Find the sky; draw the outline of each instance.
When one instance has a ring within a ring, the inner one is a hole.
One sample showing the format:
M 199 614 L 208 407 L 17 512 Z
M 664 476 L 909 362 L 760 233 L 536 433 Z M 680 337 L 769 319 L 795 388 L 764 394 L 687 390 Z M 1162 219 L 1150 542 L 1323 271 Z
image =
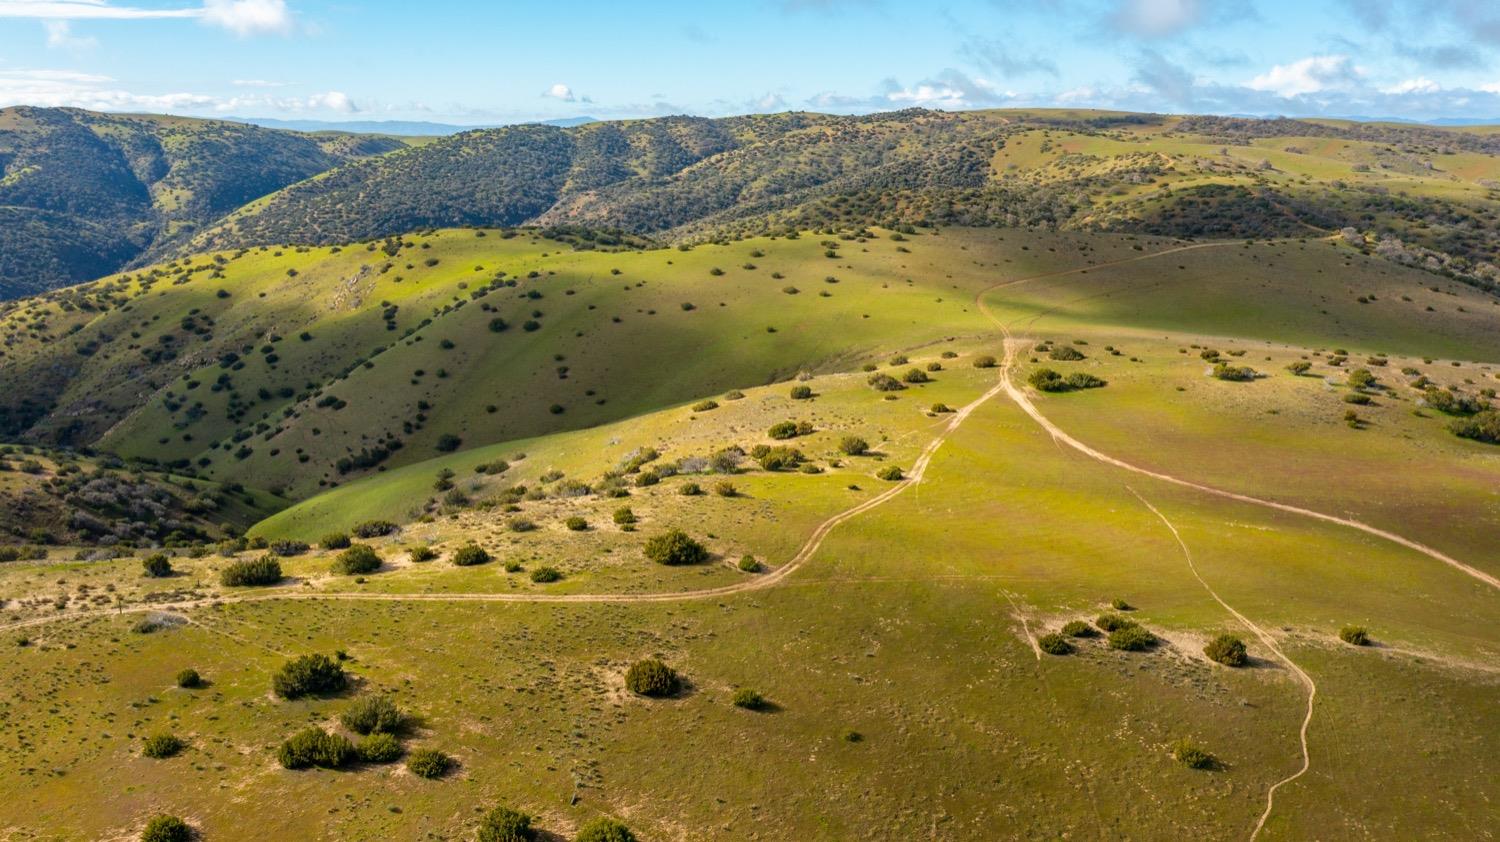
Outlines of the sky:
M 604 119 L 688 113 L 707 116 L 792 110 L 857 113 L 907 108 L 1082 107 L 1176 113 L 1500 120 L 1500 0 L 905 0 L 638 0 L 634 2 L 478 0 L 0 0 L 0 103 L 178 114 L 313 120 L 408 120 L 485 124 L 588 115 Z

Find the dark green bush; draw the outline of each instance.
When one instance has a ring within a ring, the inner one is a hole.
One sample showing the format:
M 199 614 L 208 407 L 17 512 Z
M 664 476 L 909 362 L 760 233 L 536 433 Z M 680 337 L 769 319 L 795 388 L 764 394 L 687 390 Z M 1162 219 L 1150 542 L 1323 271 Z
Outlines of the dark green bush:
M 1247 649 L 1242 640 L 1231 635 L 1224 634 L 1218 636 L 1205 646 L 1204 654 L 1212 660 L 1230 667 L 1239 667 L 1244 665 L 1248 662 Z
M 863 438 L 856 436 L 847 436 L 841 439 L 839 446 L 840 452 L 846 455 L 853 456 L 859 456 L 868 453 L 869 449 L 868 442 Z
M 738 567 L 741 571 L 748 572 L 758 572 L 761 568 L 760 562 L 752 555 L 747 554 L 742 556 L 738 563 Z
M 309 548 L 308 543 L 287 539 L 279 539 L 270 542 L 268 547 L 272 553 L 282 557 L 293 557 L 305 553 Z
M 635 836 L 624 824 L 609 818 L 601 817 L 593 820 L 582 826 L 575 837 L 574 842 L 638 842 Z
M 693 405 L 691 408 L 693 412 L 707 412 L 718 408 L 719 404 L 713 400 L 703 400 Z
M 551 583 L 559 581 L 564 578 L 563 574 L 554 567 L 546 566 L 542 566 L 536 568 L 531 571 L 530 576 L 531 581 L 535 583 Z
M 226 586 L 267 586 L 280 582 L 283 576 L 278 557 L 272 554 L 267 554 L 258 558 L 237 560 L 229 564 L 220 574 L 221 583 Z
M 876 390 L 883 392 L 890 392 L 902 390 L 906 387 L 895 378 L 883 372 L 870 375 L 868 379 L 868 384 Z
M 877 478 L 887 481 L 898 481 L 904 479 L 904 473 L 900 467 L 893 465 L 889 465 L 880 469 L 876 474 Z
M 995 367 L 997 363 L 995 357 L 988 355 L 979 355 L 974 358 L 973 363 L 973 367 L 982 369 Z
M 327 656 L 320 654 L 311 654 L 297 657 L 286 662 L 273 677 L 273 692 L 283 699 L 295 699 L 310 695 L 319 695 L 333 693 L 343 690 L 347 684 L 347 677 L 339 664 Z
M 909 384 L 920 384 L 929 382 L 931 379 L 926 372 L 918 368 L 910 368 L 902 376 L 902 381 Z
M 1033 371 L 1028 377 L 1028 382 L 1032 387 L 1044 392 L 1061 392 L 1067 390 L 1066 380 L 1057 372 L 1047 368 L 1041 368 Z
M 583 517 L 579 516 L 570 516 L 564 522 L 565 527 L 571 531 L 586 531 L 589 527 L 587 520 Z
M 1065 635 L 1055 633 L 1044 635 L 1038 639 L 1038 646 L 1043 652 L 1053 655 L 1066 655 L 1074 652 L 1074 647 Z
M 1096 633 L 1093 627 L 1082 621 L 1076 620 L 1066 623 L 1061 629 L 1061 634 L 1071 637 L 1093 637 Z
M 787 470 L 795 467 L 803 462 L 804 457 L 800 450 L 786 446 L 769 447 L 761 445 L 752 449 L 752 456 L 764 470 L 773 471 Z
M 749 688 L 740 688 L 733 695 L 732 702 L 735 706 L 750 710 L 763 710 L 766 706 L 766 699 L 758 692 Z
M 1225 362 L 1217 362 L 1212 369 L 1212 376 L 1217 379 L 1228 381 L 1250 381 L 1256 378 L 1256 373 L 1252 368 L 1235 366 Z
M 440 778 L 453 768 L 455 764 L 453 759 L 444 753 L 434 749 L 419 749 L 409 755 L 406 765 L 407 769 L 417 776 L 427 779 L 433 779 Z
M 680 688 L 681 684 L 677 673 L 660 660 L 655 658 L 648 658 L 636 662 L 628 670 L 626 676 L 626 686 L 631 692 L 648 697 L 666 697 L 676 694 Z
M 1364 646 L 1369 644 L 1369 638 L 1367 630 L 1363 627 L 1354 625 L 1346 625 L 1339 632 L 1340 639 L 1347 643 L 1357 646 Z
M 768 436 L 773 439 L 782 440 L 793 438 L 798 435 L 799 425 L 793 421 L 784 421 L 773 425 L 768 431 Z
M 390 733 L 384 732 L 374 732 L 363 737 L 356 746 L 356 754 L 361 761 L 368 763 L 389 763 L 399 759 L 403 751 L 400 741 Z
M 145 757 L 156 759 L 170 758 L 178 754 L 184 746 L 182 740 L 172 734 L 159 734 L 148 737 L 144 742 L 142 752 Z
M 328 733 L 317 727 L 310 727 L 285 740 L 278 749 L 277 758 L 283 767 L 289 769 L 302 769 L 312 767 L 336 769 L 345 766 L 356 757 L 356 751 L 352 743 L 341 735 Z
M 202 678 L 195 669 L 188 668 L 180 671 L 176 676 L 176 683 L 179 688 L 190 689 L 201 687 L 203 684 Z
M 340 716 L 340 720 L 345 727 L 357 734 L 366 735 L 377 732 L 396 733 L 402 725 L 404 718 L 399 709 L 394 703 L 384 696 L 370 696 L 358 699 Z
M 1085 372 L 1073 372 L 1063 380 L 1068 389 L 1075 390 L 1098 388 L 1108 385 L 1106 380 Z
M 382 563 L 381 559 L 371 546 L 363 544 L 354 544 L 337 556 L 332 567 L 334 573 L 340 575 L 361 575 L 371 573 L 379 569 Z
M 320 545 L 327 550 L 339 550 L 347 548 L 352 544 L 350 538 L 347 533 L 339 532 L 335 532 L 324 536 L 320 541 Z
M 1137 625 L 1134 621 L 1116 614 L 1112 614 L 1107 613 L 1101 615 L 1096 619 L 1095 624 L 1101 629 L 1106 632 L 1112 632 L 1121 629 L 1131 627 Z
M 191 828 L 179 817 L 168 815 L 158 815 L 148 821 L 140 837 L 141 842 L 190 842 L 193 836 Z
M 612 518 L 615 524 L 620 525 L 630 525 L 636 523 L 637 519 L 632 510 L 628 507 L 622 507 L 614 511 Z
M 1051 360 L 1060 361 L 1076 361 L 1085 359 L 1085 355 L 1070 345 L 1061 345 L 1053 347 L 1049 352 L 1048 355 Z
M 145 576 L 153 578 L 161 578 L 171 575 L 173 569 L 167 556 L 162 553 L 156 553 L 142 559 L 142 565 Z
M 538 837 L 536 830 L 532 826 L 532 818 L 528 815 L 501 805 L 490 811 L 481 819 L 476 842 L 534 842 Z
M 1194 769 L 1208 769 L 1214 765 L 1215 760 L 1212 755 L 1189 739 L 1183 738 L 1174 743 L 1172 749 L 1172 757 L 1181 764 Z
M 1301 376 L 1306 374 L 1311 369 L 1311 365 L 1308 361 L 1299 360 L 1287 365 L 1287 370 L 1296 376 Z
M 644 553 L 651 560 L 660 564 L 672 566 L 689 565 L 701 563 L 708 559 L 709 553 L 705 547 L 680 530 L 672 529 L 665 533 L 651 537 L 644 545 Z
M 438 553 L 433 548 L 425 545 L 417 545 L 409 548 L 408 553 L 409 560 L 414 563 L 420 563 L 430 561 L 438 557 Z
M 363 539 L 368 539 L 390 535 L 396 531 L 397 527 L 394 523 L 382 520 L 373 520 L 358 524 L 352 530 L 355 537 Z
M 1491 410 L 1478 413 L 1467 419 L 1458 419 L 1450 422 L 1449 428 L 1452 433 L 1458 436 L 1489 444 L 1500 444 L 1500 412 Z
M 795 385 L 790 391 L 790 397 L 795 400 L 805 400 L 813 397 L 813 391 L 811 387 L 804 385 Z
M 1111 632 L 1108 637 L 1108 644 L 1110 648 L 1124 651 L 1142 651 L 1148 649 L 1157 642 L 1154 635 L 1137 624 Z
M 476 544 L 467 544 L 454 552 L 451 561 L 456 566 L 473 566 L 488 563 L 492 559 L 488 552 Z
M 719 496 L 729 498 L 738 496 L 738 489 L 732 482 L 726 481 L 720 481 L 714 484 L 714 492 Z
M 1121 598 L 1115 598 L 1111 600 L 1111 607 L 1118 611 L 1130 611 L 1134 610 L 1134 606 L 1127 601 Z
M 680 495 L 685 496 L 700 496 L 704 493 L 700 484 L 693 482 L 688 482 L 681 485 L 678 490 Z

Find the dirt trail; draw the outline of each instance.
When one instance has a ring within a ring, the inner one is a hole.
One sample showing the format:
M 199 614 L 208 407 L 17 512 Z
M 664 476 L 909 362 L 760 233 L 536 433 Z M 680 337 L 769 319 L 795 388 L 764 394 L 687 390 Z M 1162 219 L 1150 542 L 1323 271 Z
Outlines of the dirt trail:
M 1180 548 L 1191 572 L 1212 598 L 1251 632 L 1293 672 L 1308 690 L 1306 711 L 1299 733 L 1303 765 L 1294 773 L 1274 783 L 1267 791 L 1265 807 L 1250 836 L 1251 842 L 1257 838 L 1273 810 L 1275 793 L 1282 786 L 1300 777 L 1310 769 L 1310 754 L 1308 742 L 1308 731 L 1312 720 L 1317 687 L 1311 676 L 1289 658 L 1270 634 L 1226 602 L 1208 583 L 1197 569 L 1190 550 L 1174 524 L 1148 500 L 1132 488 L 1127 487 L 1133 495 L 1155 515 L 1169 529 Z

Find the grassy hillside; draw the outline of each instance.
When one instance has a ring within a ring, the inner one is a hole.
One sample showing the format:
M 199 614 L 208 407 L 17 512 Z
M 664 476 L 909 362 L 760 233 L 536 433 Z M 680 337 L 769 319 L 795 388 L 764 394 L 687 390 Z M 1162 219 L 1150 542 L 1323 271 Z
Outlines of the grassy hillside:
M 351 160 L 389 151 L 403 145 L 392 139 L 343 135 L 312 136 L 264 129 L 243 124 L 150 115 L 108 115 L 80 110 L 17 107 L 0 109 L 0 300 L 95 278 L 118 270 L 142 254 L 190 236 L 198 229 L 254 199 Z

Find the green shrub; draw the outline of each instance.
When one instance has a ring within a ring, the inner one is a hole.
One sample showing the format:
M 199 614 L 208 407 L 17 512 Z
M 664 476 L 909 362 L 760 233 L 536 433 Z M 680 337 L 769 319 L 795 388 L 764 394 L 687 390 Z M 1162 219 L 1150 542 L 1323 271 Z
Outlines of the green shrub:
M 1028 377 L 1028 382 L 1032 387 L 1044 392 L 1061 392 L 1067 390 L 1066 380 L 1057 372 L 1047 368 L 1041 368 L 1033 371 Z
M 1360 368 L 1350 372 L 1347 377 L 1347 382 L 1350 387 L 1356 389 L 1364 389 L 1375 385 L 1376 379 L 1372 373 L 1368 369 Z
M 1449 429 L 1454 435 L 1489 444 L 1500 444 L 1500 411 L 1489 410 L 1475 414 L 1472 418 L 1450 421 Z
M 789 395 L 792 400 L 804 400 L 811 399 L 814 393 L 811 387 L 806 385 L 797 385 L 791 388 Z
M 1367 630 L 1363 627 L 1354 625 L 1346 625 L 1339 632 L 1340 639 L 1347 643 L 1357 646 L 1365 646 L 1369 644 L 1369 638 Z
M 570 516 L 564 522 L 565 527 L 571 531 L 586 531 L 589 527 L 588 521 L 584 517 L 578 516 Z
M 990 355 L 978 355 L 973 360 L 973 367 L 982 369 L 995 367 L 997 363 L 995 357 Z
M 1111 600 L 1111 607 L 1118 611 L 1130 611 L 1134 610 L 1134 606 L 1129 603 L 1125 600 L 1121 598 L 1115 598 Z
M 693 405 L 691 408 L 693 412 L 707 412 L 718 408 L 719 404 L 713 400 L 703 400 Z
M 1226 634 L 1221 634 L 1205 646 L 1204 654 L 1212 660 L 1230 667 L 1239 667 L 1245 665 L 1248 661 L 1246 645 L 1239 638 Z
M 172 734 L 159 734 L 148 737 L 144 742 L 142 752 L 145 757 L 156 759 L 170 758 L 178 754 L 184 746 L 182 740 Z
M 175 679 L 178 688 L 191 689 L 203 686 L 203 681 L 200 675 L 195 669 L 187 668 L 178 672 Z
M 709 553 L 705 547 L 680 530 L 674 529 L 648 539 L 644 546 L 644 553 L 651 560 L 660 564 L 672 566 L 689 565 L 701 563 L 708 559 Z
M 430 561 L 438 557 L 438 553 L 432 548 L 425 545 L 417 545 L 409 548 L 408 553 L 409 560 L 414 563 L 420 563 Z
M 286 662 L 273 677 L 273 692 L 283 699 L 295 699 L 310 695 L 328 694 L 343 690 L 347 684 L 347 677 L 339 664 L 327 656 L 320 654 L 298 656 Z
M 761 568 L 760 562 L 752 555 L 748 554 L 742 556 L 737 565 L 740 570 L 746 572 L 758 572 Z
M 339 550 L 348 548 L 351 544 L 351 539 L 347 533 L 339 532 L 326 534 L 320 541 L 320 545 L 327 550 Z
M 673 695 L 679 691 L 681 684 L 677 673 L 660 660 L 655 658 L 648 658 L 636 662 L 628 669 L 625 680 L 627 688 L 632 692 L 646 697 L 665 697 Z
M 562 573 L 555 568 L 548 566 L 541 566 L 531 571 L 530 576 L 531 581 L 535 583 L 550 583 L 559 581 L 564 577 Z
M 876 390 L 882 392 L 891 392 L 905 389 L 905 386 L 895 378 L 885 373 L 884 372 L 873 374 L 868 378 L 868 384 Z
M 340 720 L 345 727 L 357 734 L 366 735 L 377 732 L 396 733 L 402 725 L 404 718 L 397 706 L 385 696 L 371 696 L 358 699 L 340 716 Z
M 1290 364 L 1285 368 L 1295 376 L 1301 376 L 1306 374 L 1311 369 L 1311 365 L 1308 361 L 1298 360 Z
M 1106 632 L 1112 632 L 1121 629 L 1131 627 L 1137 625 L 1134 621 L 1116 614 L 1105 613 L 1101 615 L 1096 619 L 1095 624 L 1099 628 Z
M 904 473 L 900 467 L 893 465 L 889 465 L 882 468 L 876 473 L 876 477 L 882 480 L 889 481 L 901 481 L 904 477 Z
M 309 548 L 308 543 L 287 539 L 279 539 L 270 542 L 268 547 L 273 554 L 283 557 L 294 557 L 305 553 Z
M 719 496 L 729 498 L 738 496 L 738 489 L 732 482 L 726 481 L 720 481 L 714 484 L 714 492 Z
M 1067 637 L 1058 633 L 1052 633 L 1041 636 L 1038 640 L 1038 647 L 1045 653 L 1058 656 L 1070 654 L 1074 651 L 1074 647 Z
M 1067 388 L 1071 390 L 1077 390 L 1099 388 L 1108 384 L 1106 380 L 1085 372 L 1072 372 L 1063 381 Z
M 1070 345 L 1061 345 L 1053 347 L 1049 352 L 1048 355 L 1051 360 L 1060 361 L 1076 361 L 1086 359 L 1085 355 Z
M 1178 762 L 1185 766 L 1195 769 L 1208 769 L 1214 765 L 1215 760 L 1212 755 L 1189 739 L 1183 738 L 1174 743 L 1172 749 L 1172 757 Z
M 943 402 L 935 402 L 930 408 L 930 412 L 934 414 L 940 414 L 951 413 L 955 411 L 950 406 Z
M 534 842 L 538 837 L 537 832 L 532 826 L 532 818 L 528 815 L 501 805 L 490 811 L 481 819 L 476 842 Z
M 638 842 L 635 836 L 624 824 L 609 818 L 601 817 L 593 820 L 582 826 L 575 837 L 574 842 Z
M 1096 634 L 1094 628 L 1082 621 L 1076 620 L 1066 623 L 1061 629 L 1061 634 L 1071 637 L 1092 637 Z
M 636 523 L 637 519 L 632 510 L 628 507 L 621 507 L 613 512 L 613 522 L 618 525 L 628 525 Z
M 839 444 L 839 451 L 844 454 L 850 456 L 860 456 L 869 452 L 869 443 L 864 439 L 857 436 L 847 436 L 842 438 Z
M 492 559 L 488 552 L 476 544 L 467 544 L 454 552 L 451 561 L 456 566 L 473 566 L 488 563 Z
M 1367 394 L 1359 392 L 1350 392 L 1342 395 L 1342 401 L 1346 403 L 1357 405 L 1370 405 L 1373 401 L 1371 396 Z
M 382 563 L 381 559 L 371 546 L 363 544 L 354 544 L 337 556 L 332 567 L 334 573 L 340 575 L 361 575 L 371 573 L 379 569 Z
M 687 482 L 680 486 L 678 490 L 680 495 L 685 496 L 701 496 L 703 493 L 702 487 L 696 482 Z
M 382 520 L 373 520 L 358 524 L 352 530 L 355 537 L 367 539 L 389 535 L 396 531 L 397 527 L 394 523 Z
M 1212 369 L 1212 376 L 1218 380 L 1243 382 L 1255 379 L 1256 373 L 1252 368 L 1235 366 L 1226 362 L 1217 362 Z
M 190 826 L 178 817 L 170 815 L 158 815 L 148 821 L 140 837 L 141 842 L 190 842 L 193 835 Z
M 406 765 L 407 769 L 417 776 L 427 779 L 436 779 L 441 777 L 451 770 L 455 764 L 453 759 L 444 753 L 434 749 L 419 749 L 409 755 Z
M 284 577 L 278 558 L 272 554 L 267 554 L 254 559 L 245 559 L 234 561 L 221 571 L 220 579 L 223 586 L 264 586 L 276 584 Z
M 168 557 L 160 552 L 141 559 L 145 577 L 160 578 L 169 576 L 173 571 Z
M 302 769 L 312 767 L 336 769 L 345 766 L 355 758 L 356 751 L 352 743 L 341 735 L 328 733 L 317 727 L 310 727 L 285 740 L 278 749 L 277 758 L 283 767 L 289 769 Z
M 803 461 L 804 457 L 800 450 L 786 446 L 767 447 L 762 445 L 752 449 L 752 456 L 764 470 L 777 471 L 794 468 Z
M 356 745 L 356 754 L 361 761 L 368 763 L 389 763 L 399 759 L 403 751 L 400 741 L 389 732 L 374 732 L 363 737 Z
M 1156 638 L 1152 633 L 1137 625 L 1132 625 L 1111 632 L 1108 637 L 1108 644 L 1110 648 L 1124 651 L 1142 651 L 1148 649 L 1156 643 Z
M 636 476 L 635 483 L 636 487 L 648 487 L 660 483 L 660 476 L 653 471 L 643 471 Z
M 768 431 L 768 436 L 773 439 L 782 440 L 793 438 L 799 434 L 799 425 L 793 421 L 784 421 L 773 425 Z
M 931 379 L 926 372 L 918 368 L 910 368 L 902 376 L 902 381 L 909 384 L 920 384 L 930 382 Z
M 761 694 L 750 688 L 740 688 L 733 694 L 732 701 L 733 705 L 745 709 L 758 711 L 764 709 L 767 703 L 765 698 Z

